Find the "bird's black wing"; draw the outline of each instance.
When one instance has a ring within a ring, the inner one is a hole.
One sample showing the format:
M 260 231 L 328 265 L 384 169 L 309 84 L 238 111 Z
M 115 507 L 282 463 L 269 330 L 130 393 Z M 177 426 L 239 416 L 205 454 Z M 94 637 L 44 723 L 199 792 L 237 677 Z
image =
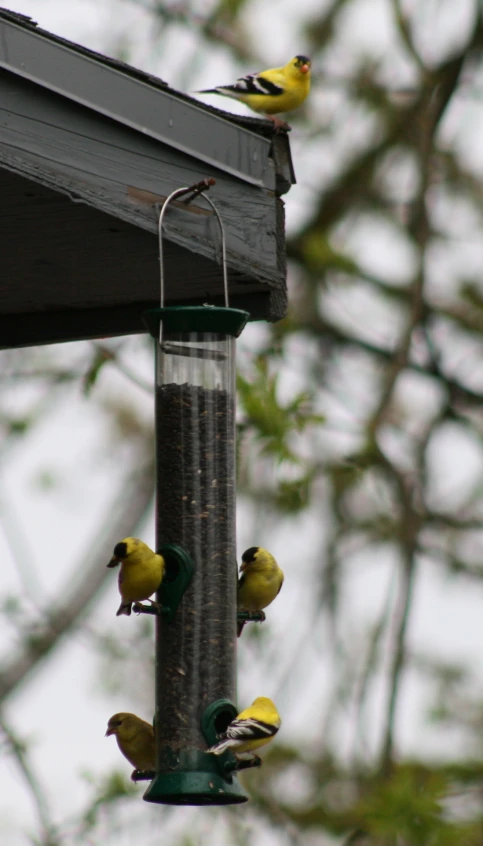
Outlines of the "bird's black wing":
M 207 89 L 195 92 L 198 93 L 215 93 L 235 97 L 242 95 L 263 95 L 273 97 L 282 95 L 285 92 L 283 87 L 265 78 L 262 74 L 256 73 L 252 73 L 238 79 L 234 84 L 219 86 L 213 89 Z
M 283 87 L 276 84 L 258 73 L 252 73 L 240 78 L 232 85 L 222 87 L 226 90 L 236 94 L 251 94 L 273 96 L 281 96 L 284 92 Z
M 234 720 L 229 726 L 223 738 L 245 740 L 263 739 L 275 735 L 279 728 L 277 727 L 252 718 L 240 720 Z

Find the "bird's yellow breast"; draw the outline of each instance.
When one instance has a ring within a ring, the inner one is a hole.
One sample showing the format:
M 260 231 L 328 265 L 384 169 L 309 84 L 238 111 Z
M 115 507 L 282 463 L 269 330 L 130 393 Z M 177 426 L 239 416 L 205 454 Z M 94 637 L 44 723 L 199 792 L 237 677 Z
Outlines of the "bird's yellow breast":
M 117 735 L 117 740 L 120 750 L 130 763 L 138 770 L 150 770 L 155 768 L 155 757 L 154 732 L 150 726 L 145 726 L 139 721 L 140 725 L 135 732 L 130 732 L 127 737 L 121 733 Z
M 238 608 L 248 611 L 253 611 L 260 610 L 268 606 L 276 597 L 280 589 L 283 578 L 280 571 L 266 573 L 260 572 L 252 572 L 246 571 L 244 575 L 243 579 L 238 591 L 238 597 L 237 602 Z
M 119 575 L 119 588 L 123 601 L 127 603 L 130 602 L 140 601 L 149 597 L 156 591 L 162 580 L 164 569 L 164 563 L 163 558 L 159 555 L 154 555 L 146 560 L 132 560 L 130 559 L 123 561 Z
M 236 750 L 237 754 L 252 752 L 256 750 L 261 748 L 270 742 L 273 738 L 273 736 L 267 736 L 269 737 L 254 739 L 256 740 L 249 740 L 239 744 Z
M 283 93 L 276 96 L 252 94 L 242 95 L 238 98 L 255 111 L 267 114 L 276 114 L 291 111 L 299 107 L 307 97 L 310 91 L 310 73 L 303 74 L 294 68 L 274 69 L 259 75 L 266 78 L 283 89 Z
M 238 98 L 247 104 L 253 111 L 270 115 L 295 110 L 306 98 L 307 94 L 302 94 L 298 91 L 286 91 L 279 96 L 270 98 L 265 95 L 258 95 L 250 94 L 246 96 L 242 95 Z

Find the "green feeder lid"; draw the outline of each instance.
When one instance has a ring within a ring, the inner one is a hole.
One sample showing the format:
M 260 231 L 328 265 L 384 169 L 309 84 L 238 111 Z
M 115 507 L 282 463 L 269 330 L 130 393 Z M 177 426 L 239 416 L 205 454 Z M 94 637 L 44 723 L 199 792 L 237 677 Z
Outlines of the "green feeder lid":
M 183 333 L 200 332 L 226 334 L 235 337 L 239 336 L 249 319 L 251 314 L 243 310 L 223 307 L 208 306 L 176 306 L 153 309 L 143 313 L 142 318 L 150 333 L 156 339 L 159 335 L 159 325 L 162 320 L 164 331 L 170 333 Z

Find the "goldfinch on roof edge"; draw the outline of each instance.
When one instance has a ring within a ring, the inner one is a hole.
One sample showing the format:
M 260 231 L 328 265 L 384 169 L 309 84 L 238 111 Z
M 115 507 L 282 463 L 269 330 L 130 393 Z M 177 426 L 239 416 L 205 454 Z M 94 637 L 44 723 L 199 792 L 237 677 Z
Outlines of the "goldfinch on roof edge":
M 200 91 L 195 93 L 213 93 L 239 100 L 256 112 L 265 114 L 278 127 L 288 125 L 274 116 L 278 113 L 291 111 L 297 108 L 304 102 L 310 91 L 310 73 L 311 61 L 307 56 L 297 55 L 281 68 L 274 68 L 256 73 L 252 73 L 240 78 L 233 84 Z

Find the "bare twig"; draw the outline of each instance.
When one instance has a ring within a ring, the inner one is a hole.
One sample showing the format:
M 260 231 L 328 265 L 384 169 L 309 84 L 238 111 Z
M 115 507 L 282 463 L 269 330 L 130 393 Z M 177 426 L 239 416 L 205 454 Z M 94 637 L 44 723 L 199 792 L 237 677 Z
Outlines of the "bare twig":
M 26 783 L 35 805 L 42 835 L 42 846 L 59 846 L 60 841 L 56 833 L 50 814 L 46 797 L 38 779 L 29 761 L 26 744 L 19 737 L 8 723 L 3 714 L 0 712 L 0 728 L 4 735 L 10 750 Z
M 106 563 L 111 557 L 113 546 L 119 538 L 128 535 L 142 519 L 153 496 L 153 463 L 142 463 L 139 455 L 134 457 L 133 465 L 120 487 L 121 492 L 106 513 L 107 523 L 100 532 L 96 542 L 90 544 L 80 561 L 71 571 L 75 576 L 69 575 L 64 593 L 67 597 L 62 604 L 47 612 L 34 634 L 25 636 L 18 650 L 3 667 L 0 676 L 0 701 L 5 700 L 51 652 L 61 638 L 75 627 L 84 615 L 109 575 Z
M 110 350 L 102 344 L 97 342 L 92 342 L 92 346 L 116 367 L 116 369 L 134 384 L 139 387 L 151 396 L 153 396 L 153 384 L 146 382 L 130 369 L 119 357 L 116 351 Z
M 224 21 L 219 9 L 215 4 L 212 14 L 207 16 L 196 13 L 189 2 L 179 2 L 168 5 L 158 0 L 127 0 L 132 4 L 142 7 L 153 15 L 153 19 L 166 24 L 183 25 L 189 28 L 194 28 L 210 45 L 229 47 L 231 52 L 239 59 L 245 61 L 254 59 L 255 55 L 251 48 L 251 41 L 238 32 L 232 21 L 228 20 Z M 228 10 L 227 4 L 223 4 L 225 15 Z
M 426 69 L 422 58 L 416 48 L 408 20 L 402 8 L 401 0 L 392 0 L 393 11 L 398 31 L 405 46 L 408 52 L 414 61 L 419 70 L 424 73 Z
M 410 317 L 394 360 L 389 368 L 379 401 L 368 427 L 369 437 L 379 455 L 381 462 L 396 483 L 401 508 L 399 541 L 401 558 L 401 582 L 393 620 L 393 637 L 392 660 L 389 676 L 389 693 L 381 755 L 381 771 L 387 773 L 392 763 L 394 735 L 394 724 L 405 654 L 405 643 L 416 572 L 416 559 L 421 518 L 414 500 L 414 488 L 390 463 L 375 444 L 376 434 L 384 418 L 393 393 L 397 378 L 408 362 L 410 345 L 414 329 L 425 317 L 423 302 L 424 268 L 426 248 L 431 231 L 426 208 L 426 194 L 432 179 L 432 156 L 435 131 L 457 85 L 464 59 L 463 54 L 445 64 L 438 75 L 438 83 L 432 102 L 432 107 L 425 112 L 425 120 L 420 124 L 419 149 L 421 182 L 418 200 L 414 205 L 414 216 L 410 227 L 419 248 L 419 260 L 417 273 L 413 285 Z M 424 478 L 424 460 L 426 443 L 433 429 L 430 425 L 419 452 L 420 479 Z
M 267 791 L 262 792 L 253 792 L 251 796 L 252 799 L 263 813 L 269 818 L 273 826 L 282 831 L 286 835 L 288 843 L 292 846 L 303 846 L 305 838 L 280 805 Z
M 357 689 L 355 695 L 356 719 L 356 731 L 353 757 L 356 762 L 358 758 L 360 746 L 364 733 L 364 707 L 370 687 L 370 682 L 376 668 L 381 641 L 389 623 L 393 600 L 394 586 L 391 580 L 384 608 L 376 625 L 373 630 L 368 649 L 365 664 L 358 682 Z M 367 750 L 361 750 L 364 756 Z
M 401 572 L 401 583 L 392 626 L 393 631 L 392 664 L 389 674 L 389 695 L 386 716 L 386 723 L 384 732 L 380 766 L 383 773 L 387 773 L 391 766 L 392 760 L 394 736 L 394 724 L 402 671 L 404 664 L 406 635 L 413 592 L 416 570 L 414 552 L 408 547 L 403 558 Z
M 40 607 L 42 601 L 43 591 L 37 571 L 34 565 L 32 552 L 29 546 L 28 540 L 24 534 L 22 527 L 17 519 L 11 502 L 0 492 L 0 513 L 3 530 L 16 566 L 23 592 L 31 601 L 36 608 Z

